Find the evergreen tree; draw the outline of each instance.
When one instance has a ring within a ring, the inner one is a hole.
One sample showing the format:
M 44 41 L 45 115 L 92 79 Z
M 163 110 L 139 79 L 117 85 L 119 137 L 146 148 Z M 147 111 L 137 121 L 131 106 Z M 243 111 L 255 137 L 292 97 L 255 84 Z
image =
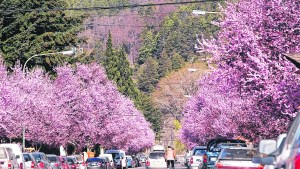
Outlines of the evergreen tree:
M 71 49 L 67 47 L 74 47 L 79 41 L 77 34 L 80 30 L 80 26 L 83 20 L 83 17 L 68 17 L 64 11 L 30 11 L 32 12 L 24 11 L 13 11 L 16 9 L 20 10 L 37 9 L 42 9 L 65 8 L 67 4 L 60 0 L 49 0 L 45 1 L 29 0 L 5 0 L 0 2 L 0 8 L 3 12 L 0 12 L 0 49 L 3 54 L 3 57 L 6 63 L 10 66 L 14 65 L 19 59 L 22 65 L 30 57 L 36 54 L 54 52 L 58 52 Z M 39 65 L 43 67 L 47 70 L 52 70 L 53 66 L 68 61 L 67 57 L 51 56 L 46 56 L 47 59 L 40 57 L 34 58 L 28 63 L 27 67 L 32 67 L 36 65 Z
M 163 51 L 161 56 L 158 61 L 159 64 L 158 69 L 159 76 L 160 78 L 165 76 L 167 74 L 172 70 L 172 62 L 168 55 L 165 51 Z
M 150 30 L 145 30 L 147 31 L 143 32 L 142 36 L 144 43 L 143 41 L 143 46 L 140 48 L 139 53 L 139 57 L 138 62 L 139 64 L 143 64 L 147 59 L 147 58 L 152 57 L 153 53 L 155 49 L 156 43 L 156 37 L 154 33 Z
M 144 92 L 148 93 L 152 92 L 155 88 L 155 87 L 159 80 L 158 68 L 158 64 L 154 58 L 148 57 L 146 61 L 143 68 L 142 72 L 138 78 L 139 85 L 139 89 Z
M 149 121 L 152 125 L 152 129 L 157 132 L 159 132 L 161 128 L 162 124 L 162 114 L 159 110 L 153 106 L 154 104 L 149 96 L 143 94 L 141 98 L 142 98 L 142 104 L 143 102 L 142 110 L 147 121 Z
M 139 91 L 137 87 L 135 85 L 132 79 L 132 70 L 126 57 L 125 50 L 124 48 L 114 51 L 112 41 L 112 36 L 110 32 L 108 38 L 106 45 L 105 57 L 104 66 L 106 70 L 108 78 L 116 82 L 118 89 L 123 95 L 130 97 L 134 101 L 136 105 L 140 105 Z
M 175 53 L 172 57 L 171 61 L 172 59 L 172 69 L 176 70 L 180 69 L 183 65 L 184 63 L 184 59 L 181 57 L 183 56 L 181 56 L 177 53 Z
M 122 94 L 131 98 L 134 102 L 136 107 L 142 111 L 147 121 L 148 121 L 152 124 L 152 128 L 158 131 L 160 130 L 161 120 L 161 113 L 158 109 L 154 107 L 152 102 L 149 97 L 141 93 L 140 91 L 135 85 L 132 79 L 132 70 L 126 57 L 125 50 L 123 47 L 121 50 L 114 51 L 112 41 L 112 36 L 110 32 L 108 38 L 106 45 L 105 59 L 104 66 L 107 72 L 108 79 L 115 81 L 117 85 L 118 89 Z M 153 59 L 156 70 L 156 78 L 158 78 L 157 68 L 158 64 Z M 151 68 L 152 61 L 151 59 L 151 64 L 149 65 Z

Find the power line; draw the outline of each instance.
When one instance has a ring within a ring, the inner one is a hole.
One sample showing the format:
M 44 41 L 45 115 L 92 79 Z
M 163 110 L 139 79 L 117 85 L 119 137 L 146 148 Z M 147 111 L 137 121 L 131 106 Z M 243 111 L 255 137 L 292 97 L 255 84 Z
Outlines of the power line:
M 177 2 L 158 3 L 156 4 L 153 3 L 145 4 L 132 4 L 128 5 L 112 6 L 103 7 L 105 6 L 88 7 L 72 8 L 59 8 L 45 9 L 41 8 L 35 9 L 20 9 L 4 10 L 0 10 L 0 13 L 7 13 L 26 12 L 37 12 L 56 11 L 88 11 L 99 10 L 118 9 L 132 8 L 143 7 L 160 6 L 175 5 L 190 4 L 208 2 L 220 2 L 220 0 L 197 0 L 193 1 Z

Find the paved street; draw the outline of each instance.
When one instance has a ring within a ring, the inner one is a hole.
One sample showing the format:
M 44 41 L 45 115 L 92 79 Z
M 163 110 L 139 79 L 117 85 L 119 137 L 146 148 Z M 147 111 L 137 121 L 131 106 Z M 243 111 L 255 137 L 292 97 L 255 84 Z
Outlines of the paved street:
M 187 169 L 187 167 L 183 166 L 185 165 L 179 164 L 175 164 L 175 169 Z M 140 167 L 136 167 L 139 169 L 145 169 L 145 165 L 144 165 Z

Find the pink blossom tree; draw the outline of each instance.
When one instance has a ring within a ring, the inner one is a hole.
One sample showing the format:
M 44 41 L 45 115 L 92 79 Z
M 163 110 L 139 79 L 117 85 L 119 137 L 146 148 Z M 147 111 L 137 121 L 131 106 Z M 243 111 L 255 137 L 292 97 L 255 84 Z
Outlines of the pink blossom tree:
M 299 77 L 296 73 L 296 68 L 291 63 L 287 61 L 283 54 L 288 53 L 299 52 L 300 34 L 299 30 L 300 18 L 300 11 L 299 4 L 294 1 L 274 1 L 255 0 L 245 1 L 243 0 L 236 4 L 228 4 L 228 6 L 224 11 L 224 20 L 220 23 L 221 29 L 218 39 L 210 41 L 204 40 L 200 45 L 204 50 L 213 54 L 212 61 L 217 63 L 217 67 L 212 74 L 200 81 L 201 86 L 195 98 L 191 99 L 187 105 L 185 113 L 190 116 L 185 116 L 181 137 L 189 145 L 197 144 L 199 141 L 204 143 L 206 134 L 210 134 L 210 137 L 223 136 L 228 136 L 232 137 L 242 135 L 255 141 L 260 137 L 265 138 L 274 138 L 280 133 L 286 131 L 290 123 L 295 115 L 296 109 L 300 102 L 299 98 Z M 236 117 L 244 117 L 241 121 L 238 120 L 231 123 L 219 115 L 220 113 L 230 120 L 233 114 Z M 200 118 L 206 118 L 213 122 L 210 124 L 203 123 L 198 123 Z M 217 111 L 211 111 L 210 106 L 216 106 L 221 108 Z M 199 126 L 193 130 L 189 125 L 195 125 L 197 122 Z M 189 137 L 187 132 L 196 133 L 196 136 Z M 220 99 L 224 101 L 228 100 L 230 102 L 222 105 Z M 217 125 L 216 131 L 207 131 L 209 127 L 214 129 Z M 233 112 L 227 110 L 234 107 L 238 109 Z M 210 93 L 205 96 L 204 93 Z M 223 130 L 228 128 L 232 130 Z M 198 118 L 194 118 L 197 114 Z
M 150 124 L 146 121 L 141 113 L 137 110 L 129 99 L 121 95 L 114 84 L 107 79 L 105 72 L 102 67 L 96 64 L 85 65 L 79 64 L 74 68 L 67 65 L 57 68 L 57 76 L 53 81 L 41 69 L 35 69 L 34 71 L 23 73 L 20 67 L 15 67 L 11 73 L 8 73 L 3 62 L 0 66 L 0 116 L 2 120 L 0 127 L 0 133 L 9 138 L 16 138 L 21 137 L 22 127 L 26 127 L 26 139 L 38 144 L 60 145 L 73 144 L 78 147 L 82 147 L 88 144 L 100 144 L 105 147 L 112 147 L 135 151 L 152 146 L 154 139 L 154 133 L 150 128 Z

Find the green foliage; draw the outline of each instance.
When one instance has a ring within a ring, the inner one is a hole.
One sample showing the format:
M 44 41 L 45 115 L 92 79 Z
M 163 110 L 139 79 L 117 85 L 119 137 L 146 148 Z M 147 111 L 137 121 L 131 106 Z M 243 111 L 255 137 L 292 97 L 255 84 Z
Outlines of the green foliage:
M 183 56 L 181 56 L 177 53 L 175 53 L 172 57 L 171 62 L 172 60 L 172 69 L 176 70 L 180 69 L 183 65 L 184 63 L 184 59 L 181 57 Z
M 153 130 L 157 132 L 159 132 L 161 128 L 162 124 L 162 114 L 158 109 L 153 106 L 154 104 L 150 98 L 150 97 L 144 94 L 143 94 L 141 98 L 142 104 L 143 102 L 142 109 L 142 110 L 147 121 L 149 121 L 152 125 Z
M 164 50 L 161 56 L 158 61 L 159 64 L 158 69 L 159 76 L 160 78 L 166 76 L 172 69 L 172 62 L 170 58 L 166 52 Z
M 147 58 L 152 57 L 154 51 L 156 46 L 156 39 L 157 39 L 155 35 L 152 31 L 153 30 L 147 30 L 143 32 L 142 37 L 143 41 L 143 45 L 141 47 L 139 51 L 139 57 L 138 62 L 139 64 L 143 64 L 147 59 Z
M 185 145 L 178 139 L 176 139 L 175 142 L 175 149 L 177 154 L 184 153 L 186 149 Z M 178 134 L 178 132 L 182 127 L 179 121 L 178 120 L 174 120 L 173 123 L 175 130 L 176 134 Z
M 113 48 L 112 41 L 112 36 L 110 32 L 108 38 L 106 45 L 105 57 L 103 65 L 105 68 L 109 79 L 115 81 L 117 85 L 118 89 L 123 95 L 127 96 L 136 102 L 139 100 L 139 91 L 135 85 L 132 79 L 132 70 L 130 67 L 128 60 L 127 60 L 124 48 L 118 50 L 114 50 Z
M 158 109 L 154 107 L 152 102 L 148 95 L 142 94 L 135 84 L 132 79 L 132 70 L 126 57 L 125 49 L 117 50 L 113 49 L 112 36 L 110 32 L 108 38 L 106 45 L 105 57 L 100 57 L 105 59 L 102 63 L 106 70 L 108 78 L 116 82 L 118 89 L 123 95 L 127 96 L 133 100 L 137 108 L 143 112 L 146 119 L 148 121 L 152 124 L 152 129 L 159 131 L 161 123 L 161 113 Z
M 83 17 L 68 17 L 64 11 L 58 11 L 38 12 L 34 11 L 32 12 L 4 12 L 0 13 L 0 50 L 2 51 L 5 62 L 10 66 L 15 65 L 18 59 L 23 64 L 30 57 L 36 54 L 54 52 L 58 52 L 71 49 L 69 47 L 77 46 L 75 45 L 81 40 L 77 38 L 77 34 L 80 30 L 80 26 L 83 20 Z M 67 6 L 62 0 L 49 0 L 45 1 L 29 0 L 5 0 L 0 2 L 0 9 L 5 10 L 23 9 L 52 8 L 63 8 Z M 50 57 L 50 56 L 46 59 L 39 57 L 30 61 L 27 66 L 30 68 L 36 65 L 40 65 L 47 70 L 52 70 L 53 67 L 69 60 L 65 57 L 60 56 Z
M 141 73 L 138 78 L 138 85 L 140 90 L 146 93 L 150 93 L 150 92 L 154 91 L 155 87 L 159 80 L 158 68 L 158 64 L 156 60 L 150 57 L 146 59 L 146 61 L 143 68 Z

